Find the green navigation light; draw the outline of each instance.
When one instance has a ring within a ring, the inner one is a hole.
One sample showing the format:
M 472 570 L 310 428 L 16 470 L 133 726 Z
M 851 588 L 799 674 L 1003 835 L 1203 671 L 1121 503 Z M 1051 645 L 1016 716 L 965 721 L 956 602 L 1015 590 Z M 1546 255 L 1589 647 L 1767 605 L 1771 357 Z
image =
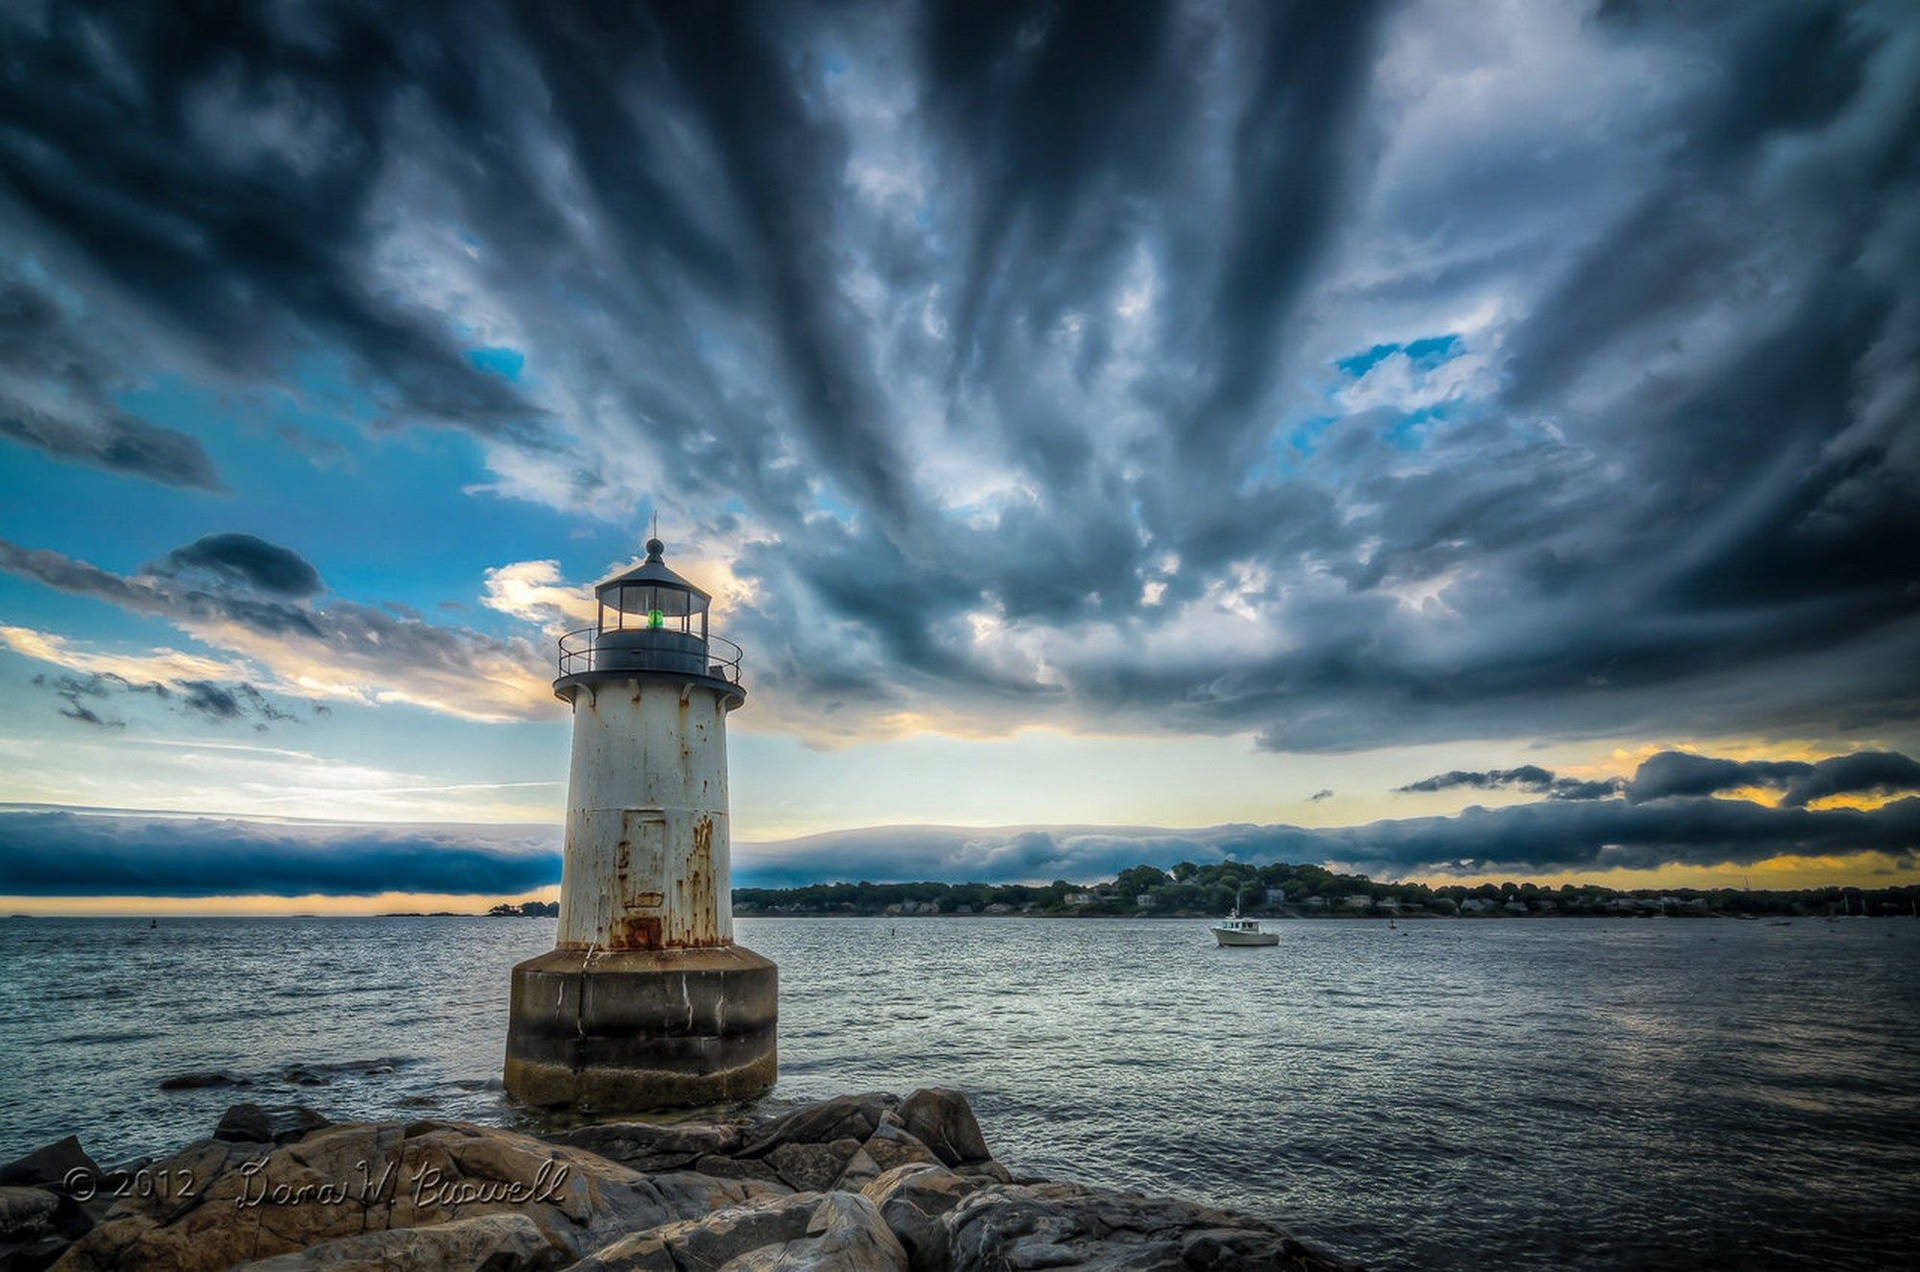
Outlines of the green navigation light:
M 660 629 L 664 627 L 664 613 L 658 609 L 651 609 L 648 613 L 648 626 L 652 629 Z

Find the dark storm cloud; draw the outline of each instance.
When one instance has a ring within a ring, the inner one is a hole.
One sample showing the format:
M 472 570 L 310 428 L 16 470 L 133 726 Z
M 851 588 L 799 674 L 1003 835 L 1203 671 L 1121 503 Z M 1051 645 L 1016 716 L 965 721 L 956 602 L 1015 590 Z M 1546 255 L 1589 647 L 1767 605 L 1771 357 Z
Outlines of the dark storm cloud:
M 221 485 L 213 464 L 198 441 L 185 433 L 147 423 L 112 404 L 113 379 L 98 352 L 90 348 L 75 318 L 0 259 L 0 438 L 40 449 L 54 456 L 179 487 L 219 490 Z
M 1589 780 L 1558 777 L 1551 771 L 1535 765 L 1523 765 L 1513 769 L 1481 771 L 1454 770 L 1395 788 L 1397 793 L 1431 793 L 1462 788 L 1492 790 L 1512 788 L 1565 800 L 1584 800 L 1605 798 L 1625 790 L 1626 783 L 1619 779 Z
M 172 485 L 220 489 L 213 467 L 197 440 L 179 431 L 154 426 L 124 412 L 100 406 L 84 421 L 36 411 L 15 401 L 0 407 L 0 438 L 39 448 L 59 458 L 76 460 L 99 468 L 141 476 Z
M 125 577 L 47 549 L 28 549 L 0 539 L 0 568 L 70 594 L 94 597 L 130 611 L 188 621 L 227 620 L 267 635 L 297 632 L 316 637 L 321 634 L 311 610 L 292 602 L 260 599 L 244 589 L 247 578 L 235 570 L 215 571 L 209 586 L 196 586 L 175 576 L 169 564 Z M 178 551 L 191 552 L 195 545 L 188 545 Z M 234 582 L 243 583 L 243 590 L 232 588 Z
M 1552 772 L 1538 766 L 1526 765 L 1514 769 L 1485 771 L 1454 770 L 1396 788 L 1400 793 L 1434 792 L 1462 787 L 1482 789 L 1496 789 L 1513 786 L 1532 791 L 1541 791 L 1550 787 L 1554 779 Z
M 1644 761 L 1625 790 L 1629 801 L 1637 803 L 1679 796 L 1700 796 L 1747 788 L 1780 789 L 1782 805 L 1794 808 L 1835 795 L 1884 795 L 1920 790 L 1920 764 L 1904 754 L 1889 752 L 1857 752 L 1816 762 L 1747 760 L 1737 761 L 1677 752 L 1663 752 Z
M 140 10 L 120 5 L 57 5 L 8 21 L 9 62 L 0 80 L 0 111 L 11 124 L 0 149 L 8 221 L 34 230 L 34 245 L 55 258 L 70 252 L 94 277 L 189 344 L 200 363 L 243 378 L 284 374 L 293 355 L 343 352 L 376 392 L 408 418 L 456 422 L 488 435 L 536 437 L 536 412 L 462 358 L 448 325 L 380 288 L 368 272 L 368 205 L 391 160 L 388 114 L 411 98 L 447 118 L 472 120 L 484 86 L 449 50 L 413 43 L 405 26 L 384 22 L 377 7 Z
M 539 832 L 495 827 L 393 828 L 281 825 L 216 819 L 81 815 L 63 812 L 0 812 L 0 889 L 18 896 L 368 896 L 390 891 L 488 895 L 520 893 L 559 882 L 559 859 Z
M 756 589 L 727 619 L 753 651 L 759 699 L 825 733 L 855 733 L 883 714 L 1253 735 L 1271 749 L 1346 749 L 1443 738 L 1756 731 L 1903 738 L 1920 720 L 1920 430 L 1920 158 L 1912 11 L 1900 5 L 1609 6 L 1598 16 L 1532 5 L 1493 25 L 1431 4 L 1054 3 L 1029 6 L 351 5 L 202 16 L 70 3 L 8 30 L 0 194 L 20 256 L 17 349 L 61 346 L 89 430 L 68 444 L 53 423 L 0 424 L 42 448 L 109 463 L 103 410 L 133 362 L 282 387 L 315 355 L 364 380 L 391 420 L 457 423 L 488 441 L 507 491 L 619 518 L 657 501 Z M 322 618 L 269 587 L 260 598 L 167 599 L 169 614 L 212 606 L 254 630 L 318 633 Z M 461 355 L 478 331 L 526 356 L 524 383 L 476 369 Z M 210 485 L 191 451 L 149 436 L 155 477 Z M 341 603 L 324 608 L 329 641 L 377 621 Z M 1548 792 L 1578 803 L 1612 793 L 1571 783 Z M 73 294 L 97 301 L 101 321 L 75 325 Z M 50 395 L 6 390 L 42 414 Z
M 315 568 L 297 553 L 246 533 L 219 533 L 203 537 L 168 554 L 161 569 L 168 571 L 205 570 L 221 578 L 241 583 L 278 596 L 302 598 L 318 594 L 324 587 Z
M 1799 806 L 1830 796 L 1852 794 L 1883 795 L 1920 790 L 1920 763 L 1902 754 L 1886 752 L 1862 752 L 1831 758 L 1815 763 L 1810 772 L 1789 784 L 1782 798 L 1784 805 Z
M 1182 859 L 1333 863 L 1390 876 L 1421 872 L 1513 873 L 1754 863 L 1788 854 L 1909 853 L 1920 843 L 1920 799 L 1905 799 L 1873 811 L 1770 808 L 1742 801 L 1694 798 L 1637 806 L 1618 801 L 1543 801 L 1490 809 L 1472 807 L 1455 816 L 1391 820 L 1342 828 L 1236 825 L 1188 831 L 1103 827 L 950 828 L 946 827 L 885 827 L 833 833 L 780 843 L 735 845 L 736 881 L 742 886 L 774 886 L 834 879 L 1007 881 L 1100 878 L 1141 862 L 1168 867 Z

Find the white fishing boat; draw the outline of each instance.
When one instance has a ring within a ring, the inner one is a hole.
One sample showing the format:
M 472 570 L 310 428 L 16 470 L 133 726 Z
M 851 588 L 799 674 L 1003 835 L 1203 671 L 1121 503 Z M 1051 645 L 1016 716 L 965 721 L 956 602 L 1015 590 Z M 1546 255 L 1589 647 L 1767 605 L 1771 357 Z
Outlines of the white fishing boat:
M 1269 946 L 1278 945 L 1279 934 L 1262 931 L 1259 921 L 1241 918 L 1237 909 L 1231 915 L 1209 927 L 1219 946 Z

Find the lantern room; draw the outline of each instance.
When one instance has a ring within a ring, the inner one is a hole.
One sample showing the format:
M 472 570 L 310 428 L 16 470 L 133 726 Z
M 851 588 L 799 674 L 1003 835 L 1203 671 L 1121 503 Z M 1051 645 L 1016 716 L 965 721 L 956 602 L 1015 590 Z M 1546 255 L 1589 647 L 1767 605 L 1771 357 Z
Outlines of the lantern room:
M 557 692 L 566 697 L 574 678 L 602 673 L 658 672 L 723 680 L 737 686 L 739 678 L 739 648 L 710 631 L 710 595 L 664 565 L 664 542 L 655 537 L 645 542 L 646 556 L 641 564 L 596 586 L 597 625 L 568 635 L 561 640 Z
M 664 543 L 655 537 L 645 543 L 647 555 L 642 564 L 597 586 L 596 593 L 599 606 L 598 628 L 601 633 L 628 630 L 670 632 L 707 640 L 711 597 L 667 567 L 663 561 Z

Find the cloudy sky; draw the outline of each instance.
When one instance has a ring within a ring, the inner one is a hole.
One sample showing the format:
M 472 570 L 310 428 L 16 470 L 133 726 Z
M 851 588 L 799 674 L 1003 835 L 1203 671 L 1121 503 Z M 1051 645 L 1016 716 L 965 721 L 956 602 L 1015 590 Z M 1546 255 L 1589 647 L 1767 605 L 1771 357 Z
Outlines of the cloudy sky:
M 1920 185 L 1920 17 L 1910 4 L 1141 4 L 461 5 L 8 6 L 0 83 L 0 802 L 0 901 L 18 909 L 165 895 L 180 904 L 382 906 L 395 894 L 551 895 L 569 722 L 550 692 L 552 637 L 584 621 L 590 583 L 631 562 L 655 512 L 673 564 L 717 594 L 719 628 L 747 647 L 748 706 L 732 718 L 738 879 L 1093 877 L 1139 860 L 1314 858 L 1395 876 L 1907 882 L 1920 871 Z

